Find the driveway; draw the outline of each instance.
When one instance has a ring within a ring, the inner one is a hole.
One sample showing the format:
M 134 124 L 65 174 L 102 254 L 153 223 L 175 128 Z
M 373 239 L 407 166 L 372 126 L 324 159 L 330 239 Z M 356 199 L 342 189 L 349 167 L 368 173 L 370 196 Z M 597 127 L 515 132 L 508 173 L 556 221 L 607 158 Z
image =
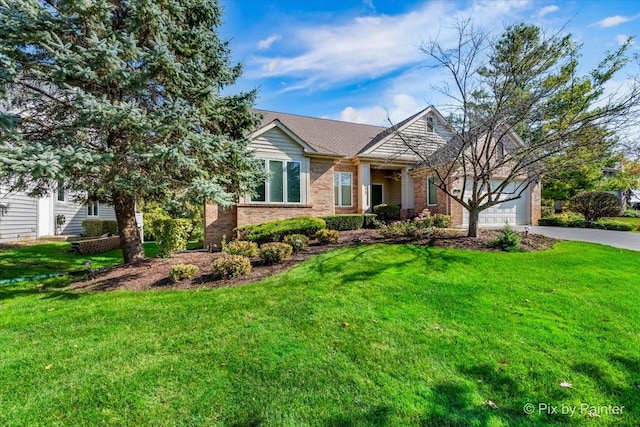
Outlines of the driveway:
M 531 226 L 529 232 L 533 234 L 538 234 L 558 239 L 579 241 L 597 243 L 614 247 L 633 250 L 640 251 L 640 233 L 576 228 L 537 226 Z M 518 226 L 518 230 L 524 230 L 524 227 Z

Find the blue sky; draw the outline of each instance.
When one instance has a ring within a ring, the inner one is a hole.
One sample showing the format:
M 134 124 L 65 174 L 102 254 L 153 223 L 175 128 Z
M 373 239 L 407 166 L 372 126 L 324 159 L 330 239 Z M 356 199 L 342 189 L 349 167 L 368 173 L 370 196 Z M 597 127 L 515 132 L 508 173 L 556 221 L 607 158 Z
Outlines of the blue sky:
M 431 104 L 438 106 L 446 100 L 432 88 L 440 87 L 445 78 L 442 72 L 425 67 L 429 62 L 419 48 L 422 42 L 436 38 L 446 45 L 454 42 L 452 26 L 456 19 L 470 17 L 475 23 L 498 35 L 506 25 L 523 21 L 539 25 L 550 31 L 561 30 L 572 35 L 582 46 L 582 70 L 585 74 L 602 59 L 606 51 L 616 49 L 626 37 L 640 34 L 640 1 L 537 1 L 517 0 L 495 1 L 343 0 L 220 0 L 224 8 L 222 36 L 230 40 L 233 60 L 244 64 L 244 74 L 232 91 L 258 88 L 257 108 L 305 115 L 374 124 L 386 124 L 387 112 L 393 121 L 399 121 Z M 618 76 L 611 86 L 621 85 L 630 74 L 639 72 L 635 65 Z M 640 41 L 632 47 L 633 52 L 639 52 Z

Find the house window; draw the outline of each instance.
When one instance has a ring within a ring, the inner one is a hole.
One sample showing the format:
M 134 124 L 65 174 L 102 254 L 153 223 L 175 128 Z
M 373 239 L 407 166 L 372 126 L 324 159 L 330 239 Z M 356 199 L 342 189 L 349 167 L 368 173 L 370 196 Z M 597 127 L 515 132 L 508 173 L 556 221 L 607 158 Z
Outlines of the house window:
M 349 207 L 352 206 L 352 173 L 344 172 L 338 172 L 334 174 L 334 202 L 335 206 Z
M 257 194 L 251 197 L 252 202 L 287 203 L 301 203 L 301 163 L 297 161 L 271 160 L 265 160 L 265 167 L 268 173 L 268 179 L 255 188 Z
M 435 178 L 430 176 L 427 180 L 427 204 L 431 206 L 436 205 L 438 204 L 437 197 L 437 187 L 435 183 Z
M 434 131 L 434 124 L 433 117 L 427 117 L 425 118 L 426 126 L 426 131 L 429 133 L 433 133 Z
M 97 202 L 90 202 L 87 206 L 87 216 L 90 217 L 95 217 L 99 216 L 99 202 L 95 201 Z
M 65 193 L 64 184 L 62 181 L 58 181 L 57 188 L 57 201 L 62 202 L 66 201 L 65 200 Z

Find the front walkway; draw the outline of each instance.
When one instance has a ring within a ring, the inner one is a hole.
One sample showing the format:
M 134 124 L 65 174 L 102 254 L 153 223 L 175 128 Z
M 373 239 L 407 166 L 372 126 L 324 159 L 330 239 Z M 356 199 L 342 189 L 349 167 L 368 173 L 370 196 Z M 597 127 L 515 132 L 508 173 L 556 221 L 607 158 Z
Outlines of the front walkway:
M 619 248 L 640 251 L 640 233 L 576 228 L 536 226 L 530 226 L 529 229 L 531 234 L 538 234 L 553 238 L 565 240 L 570 240 L 597 243 Z M 518 226 L 517 229 L 523 231 L 525 226 Z

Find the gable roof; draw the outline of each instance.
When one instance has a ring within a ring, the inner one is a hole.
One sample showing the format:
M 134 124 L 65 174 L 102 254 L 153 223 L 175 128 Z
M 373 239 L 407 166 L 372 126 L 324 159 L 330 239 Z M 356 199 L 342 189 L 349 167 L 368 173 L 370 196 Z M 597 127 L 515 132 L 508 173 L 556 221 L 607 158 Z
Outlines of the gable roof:
M 320 153 L 335 153 L 349 158 L 354 157 L 366 146 L 381 133 L 386 131 L 386 128 L 378 126 L 339 121 L 335 120 L 310 117 L 264 110 L 254 110 L 263 116 L 262 127 L 253 134 L 260 133 L 264 128 L 277 121 L 316 151 Z
M 400 122 L 386 129 L 378 135 L 360 150 L 359 154 L 367 154 L 373 151 L 385 142 L 393 137 L 396 132 L 401 132 L 426 115 L 430 114 L 447 127 L 446 119 L 432 106 L 429 106 Z

